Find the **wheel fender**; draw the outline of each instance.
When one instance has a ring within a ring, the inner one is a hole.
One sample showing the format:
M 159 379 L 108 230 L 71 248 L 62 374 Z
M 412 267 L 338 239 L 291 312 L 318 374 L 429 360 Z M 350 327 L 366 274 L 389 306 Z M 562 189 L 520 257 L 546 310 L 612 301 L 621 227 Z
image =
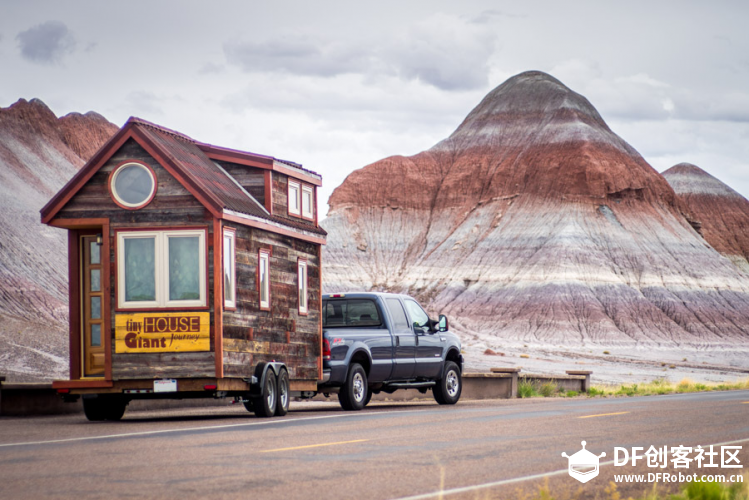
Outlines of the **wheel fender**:
M 446 364 L 448 360 L 448 355 L 451 351 L 455 351 L 460 357 L 460 351 L 453 346 L 449 346 L 446 350 L 444 354 L 443 361 L 443 366 L 442 366 L 440 379 L 444 378 L 445 374 Z M 461 373 L 463 369 L 462 362 L 457 363 Z
M 347 357 L 346 364 L 347 367 L 350 367 L 353 359 L 362 352 L 366 356 L 371 370 L 373 359 L 370 351 L 367 345 L 358 341 L 357 343 L 353 344 L 351 348 Z
M 267 376 L 269 370 L 276 376 L 280 375 L 281 369 L 286 369 L 285 364 L 280 362 L 260 362 L 255 368 L 254 377 L 259 382 L 252 386 L 250 392 L 253 396 L 258 396 L 262 395 L 262 389 L 265 385 Z

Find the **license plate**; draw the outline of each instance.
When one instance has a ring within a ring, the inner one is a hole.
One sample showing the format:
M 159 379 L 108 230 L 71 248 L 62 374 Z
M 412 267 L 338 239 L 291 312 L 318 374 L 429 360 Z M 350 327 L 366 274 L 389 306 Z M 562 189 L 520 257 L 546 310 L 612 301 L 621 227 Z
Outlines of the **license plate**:
M 173 392 L 177 392 L 177 379 L 162 379 L 160 380 L 154 380 L 154 393 Z

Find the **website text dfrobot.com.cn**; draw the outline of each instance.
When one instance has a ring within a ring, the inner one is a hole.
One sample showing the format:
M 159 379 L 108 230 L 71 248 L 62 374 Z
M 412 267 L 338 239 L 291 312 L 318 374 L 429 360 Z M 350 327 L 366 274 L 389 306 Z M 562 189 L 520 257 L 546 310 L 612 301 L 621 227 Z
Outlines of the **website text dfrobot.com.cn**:
M 697 482 L 743 482 L 743 467 L 738 456 L 743 446 L 735 445 L 709 445 L 704 447 L 668 446 L 633 447 L 629 448 L 614 447 L 613 460 L 599 464 L 600 458 L 605 457 L 607 452 L 594 453 L 586 449 L 586 441 L 581 441 L 582 449 L 571 456 L 562 451 L 562 456 L 568 459 L 568 472 L 571 477 L 583 483 L 590 481 L 599 475 L 599 466 L 612 464 L 616 467 L 630 467 L 645 466 L 652 469 L 670 469 L 665 470 L 634 474 L 626 474 L 626 470 L 615 470 L 614 483 L 674 483 Z
M 740 462 L 738 456 L 743 446 L 732 445 L 716 446 L 712 445 L 706 446 L 686 447 L 681 445 L 674 447 L 665 446 L 659 447 L 651 446 L 646 449 L 642 447 L 633 447 L 629 449 L 615 446 L 613 465 L 617 467 L 632 466 L 643 464 L 650 468 L 664 469 L 669 466 L 674 469 L 692 469 L 687 471 L 661 472 L 649 472 L 645 474 L 614 474 L 614 481 L 626 483 L 674 483 L 697 482 L 743 482 L 743 466 Z M 725 469 L 740 469 L 726 472 Z

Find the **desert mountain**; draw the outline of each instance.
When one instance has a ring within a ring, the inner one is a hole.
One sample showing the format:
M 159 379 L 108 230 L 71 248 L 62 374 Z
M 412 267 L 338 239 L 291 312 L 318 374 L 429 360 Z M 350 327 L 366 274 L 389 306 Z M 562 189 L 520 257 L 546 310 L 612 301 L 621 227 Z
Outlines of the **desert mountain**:
M 749 201 L 730 187 L 695 165 L 687 163 L 680 163 L 663 172 L 663 175 L 675 191 L 685 210 L 685 215 L 692 223 L 710 245 L 733 262 L 745 272 L 749 274 Z
M 62 373 L 67 364 L 68 293 L 66 232 L 39 224 L 39 210 L 118 128 L 100 115 L 92 112 L 84 114 L 72 113 L 58 119 L 41 100 L 21 100 L 7 108 L 0 108 L 0 373 L 8 376 L 9 380 L 30 380 L 49 377 L 54 373 Z
M 526 72 L 511 78 L 488 94 L 449 138 L 412 157 L 392 156 L 353 172 L 332 195 L 327 219 L 322 223 L 329 234 L 324 256 L 326 292 L 365 289 L 400 291 L 418 296 L 433 311 L 447 312 L 458 331 L 503 339 L 507 343 L 538 342 L 552 344 L 726 346 L 749 340 L 749 277 L 704 241 L 683 216 L 674 189 L 630 145 L 613 133 L 589 101 L 546 73 Z

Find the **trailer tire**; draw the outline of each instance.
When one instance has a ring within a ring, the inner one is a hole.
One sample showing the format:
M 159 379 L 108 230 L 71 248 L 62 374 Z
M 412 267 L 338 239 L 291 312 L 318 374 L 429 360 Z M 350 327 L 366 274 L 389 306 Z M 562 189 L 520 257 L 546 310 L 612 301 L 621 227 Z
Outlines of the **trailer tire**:
M 83 398 L 82 404 L 85 416 L 90 421 L 102 421 L 106 419 L 106 408 L 100 396 L 95 398 Z
M 277 404 L 277 383 L 275 374 L 271 368 L 267 368 L 265 377 L 265 381 L 261 390 L 261 397 L 255 400 L 253 406 L 256 417 L 261 418 L 268 418 L 274 416 Z
M 119 397 L 115 397 L 105 401 L 105 419 L 111 421 L 117 421 L 121 420 L 126 410 L 127 404 L 128 406 L 128 401 Z
M 284 416 L 288 413 L 290 401 L 290 384 L 288 371 L 284 368 L 282 368 L 278 377 L 277 386 L 277 395 L 276 416 Z
M 349 411 L 358 411 L 364 408 L 368 390 L 366 373 L 360 363 L 352 363 L 349 368 L 348 375 L 346 380 L 338 395 L 339 401 L 343 409 Z
M 457 403 L 462 392 L 462 376 L 457 364 L 451 361 L 447 361 L 444 367 L 443 378 L 437 382 L 433 389 L 433 394 L 434 398 L 440 405 L 453 404 Z
M 255 399 L 249 398 L 251 399 L 248 399 L 243 402 L 244 406 L 248 412 L 254 412 L 254 405 Z

